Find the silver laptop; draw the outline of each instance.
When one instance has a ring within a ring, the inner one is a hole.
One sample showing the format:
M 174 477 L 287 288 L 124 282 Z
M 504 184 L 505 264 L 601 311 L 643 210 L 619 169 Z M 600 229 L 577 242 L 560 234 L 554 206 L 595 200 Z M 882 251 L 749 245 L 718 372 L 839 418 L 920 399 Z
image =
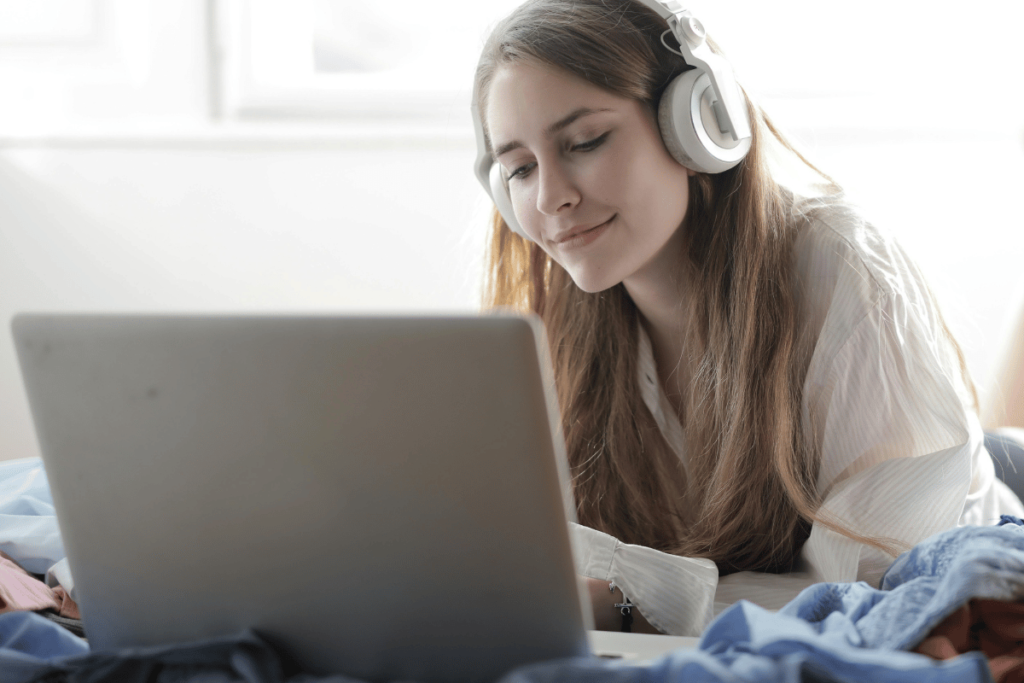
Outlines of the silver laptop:
M 306 670 L 376 680 L 487 681 L 522 663 L 590 653 L 586 631 L 590 609 L 575 577 L 566 521 L 573 513 L 543 334 L 537 322 L 517 316 L 453 317 L 200 316 L 18 315 L 11 326 L 87 634 L 94 650 L 190 641 L 253 629 Z M 634 637 L 626 649 L 651 648 Z M 601 648 L 616 651 L 616 642 L 603 638 Z M 671 638 L 654 651 L 680 644 Z

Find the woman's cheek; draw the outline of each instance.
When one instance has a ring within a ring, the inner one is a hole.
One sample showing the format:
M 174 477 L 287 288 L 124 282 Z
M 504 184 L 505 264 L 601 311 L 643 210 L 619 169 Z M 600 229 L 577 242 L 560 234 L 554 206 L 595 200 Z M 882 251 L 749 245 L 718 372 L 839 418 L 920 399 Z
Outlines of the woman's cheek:
M 619 164 L 618 159 L 612 155 L 607 155 L 588 166 L 580 176 L 578 183 L 583 194 L 593 202 L 609 205 L 616 204 L 617 199 L 629 185 L 634 184 L 632 174 Z
M 514 192 L 511 196 L 513 209 L 517 220 L 528 236 L 534 241 L 539 243 L 539 228 L 537 212 L 533 209 L 535 202 L 531 203 L 531 196 L 527 191 Z

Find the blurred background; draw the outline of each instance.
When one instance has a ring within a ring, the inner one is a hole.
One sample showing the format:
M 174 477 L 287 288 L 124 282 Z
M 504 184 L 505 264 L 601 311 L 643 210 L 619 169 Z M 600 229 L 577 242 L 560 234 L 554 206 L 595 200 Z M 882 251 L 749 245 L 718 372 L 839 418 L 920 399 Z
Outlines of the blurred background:
M 0 459 L 35 456 L 38 452 L 7 328 L 17 311 L 204 311 L 431 312 L 476 310 L 489 202 L 472 177 L 473 137 L 468 108 L 472 72 L 487 29 L 517 4 L 515 0 L 364 1 L 344 0 L 0 0 L 0 363 Z M 969 4 L 902 0 L 824 3 L 807 0 L 696 0 L 688 4 L 729 56 L 742 83 L 815 163 L 835 177 L 876 224 L 895 233 L 924 269 L 963 348 L 980 393 L 985 424 L 1024 426 L 1021 358 L 1024 354 L 1024 205 L 1024 49 L 1017 33 L 1024 20 L 1024 3 L 982 0 Z

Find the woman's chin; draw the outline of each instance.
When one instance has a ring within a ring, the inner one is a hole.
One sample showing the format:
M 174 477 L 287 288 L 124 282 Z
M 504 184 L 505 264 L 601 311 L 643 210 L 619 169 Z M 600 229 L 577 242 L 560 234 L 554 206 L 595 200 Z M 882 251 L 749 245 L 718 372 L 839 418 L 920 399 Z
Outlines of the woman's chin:
M 596 277 L 589 274 L 569 273 L 578 288 L 588 293 L 598 293 L 614 287 L 618 282 L 606 277 Z

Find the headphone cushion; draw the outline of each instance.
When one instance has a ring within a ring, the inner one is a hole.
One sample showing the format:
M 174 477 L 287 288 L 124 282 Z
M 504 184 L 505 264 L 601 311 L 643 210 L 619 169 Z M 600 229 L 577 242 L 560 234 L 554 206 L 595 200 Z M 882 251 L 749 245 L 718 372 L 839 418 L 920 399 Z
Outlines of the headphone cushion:
M 721 139 L 723 135 L 717 128 L 717 122 L 711 120 L 716 130 L 708 132 L 705 127 L 705 118 L 701 116 L 701 98 L 706 89 L 710 87 L 710 80 L 701 69 L 691 69 L 674 78 L 662 95 L 658 109 L 658 122 L 664 144 L 671 156 L 680 164 L 694 171 L 705 173 L 720 173 L 740 163 L 749 149 L 751 139 L 746 139 L 734 148 L 727 148 L 715 143 L 714 138 Z

